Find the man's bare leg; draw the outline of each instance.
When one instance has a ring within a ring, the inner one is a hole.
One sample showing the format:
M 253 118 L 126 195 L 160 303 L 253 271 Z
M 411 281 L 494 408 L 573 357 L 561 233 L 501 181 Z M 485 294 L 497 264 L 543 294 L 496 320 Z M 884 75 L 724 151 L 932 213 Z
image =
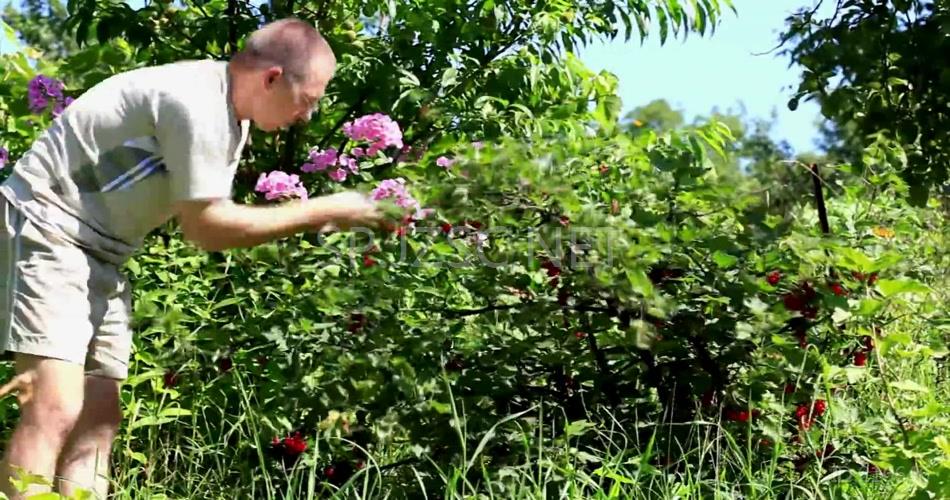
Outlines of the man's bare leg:
M 119 381 L 112 379 L 94 376 L 85 376 L 85 401 L 78 419 L 63 448 L 58 461 L 56 471 L 59 493 L 70 497 L 78 487 L 94 491 L 99 498 L 106 498 L 109 490 L 109 464 L 111 448 L 121 422 L 122 416 L 119 397 Z
M 15 477 L 17 467 L 27 472 L 45 477 L 52 485 L 56 468 L 57 458 L 82 409 L 84 389 L 84 366 L 63 361 L 17 353 L 16 358 L 16 370 L 20 384 L 12 389 L 17 390 L 20 403 L 20 417 L 0 464 L 0 489 L 12 499 L 21 498 L 10 482 L 11 475 Z M 31 486 L 26 495 L 51 491 L 49 487 Z

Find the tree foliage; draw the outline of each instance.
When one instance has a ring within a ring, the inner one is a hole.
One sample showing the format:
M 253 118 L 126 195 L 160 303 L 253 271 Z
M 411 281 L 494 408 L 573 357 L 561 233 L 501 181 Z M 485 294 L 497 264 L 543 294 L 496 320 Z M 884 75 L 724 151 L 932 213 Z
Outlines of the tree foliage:
M 950 7 L 946 3 L 926 0 L 839 0 L 830 18 L 822 18 L 816 14 L 817 8 L 804 8 L 788 19 L 788 27 L 782 38 L 785 53 L 804 70 L 797 94 L 788 104 L 793 110 L 801 99 L 816 99 L 824 115 L 863 148 L 884 140 L 894 141 L 900 149 L 899 158 L 902 176 L 908 182 L 911 198 L 922 204 L 932 189 L 939 197 L 947 194 L 950 117 L 945 89 L 950 82 L 950 43 L 946 35 L 950 18 Z

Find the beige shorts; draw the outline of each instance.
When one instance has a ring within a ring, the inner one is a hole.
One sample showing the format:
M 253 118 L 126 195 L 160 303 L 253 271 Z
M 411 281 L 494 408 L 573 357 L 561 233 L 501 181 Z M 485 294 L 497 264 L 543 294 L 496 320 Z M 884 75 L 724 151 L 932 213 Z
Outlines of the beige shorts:
M 87 374 L 123 380 L 127 377 L 131 346 L 130 313 L 130 287 L 128 281 L 115 264 L 98 259 L 60 236 L 31 222 L 0 195 L 0 350 L 58 359 L 84 366 Z

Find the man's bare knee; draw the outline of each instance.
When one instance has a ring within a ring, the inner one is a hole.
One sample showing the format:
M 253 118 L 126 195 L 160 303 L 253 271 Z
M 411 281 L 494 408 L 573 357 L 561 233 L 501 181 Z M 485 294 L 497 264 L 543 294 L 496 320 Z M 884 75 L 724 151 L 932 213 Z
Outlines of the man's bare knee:
M 122 414 L 119 395 L 119 382 L 112 379 L 93 376 L 87 376 L 85 386 L 85 396 L 79 423 L 84 429 L 114 433 L 120 425 L 122 420 Z
M 77 376 L 82 380 L 82 367 L 57 360 L 18 355 L 17 364 L 18 373 L 27 376 L 29 387 L 19 389 L 30 393 L 30 398 L 21 398 L 20 412 L 20 424 L 29 427 L 51 439 L 65 439 L 79 418 L 83 405 L 84 394 L 83 385 L 77 381 Z

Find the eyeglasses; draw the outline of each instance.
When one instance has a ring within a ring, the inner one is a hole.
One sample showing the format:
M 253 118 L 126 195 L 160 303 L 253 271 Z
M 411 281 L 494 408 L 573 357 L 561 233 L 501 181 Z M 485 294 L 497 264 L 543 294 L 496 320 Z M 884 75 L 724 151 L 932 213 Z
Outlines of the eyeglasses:
M 302 106 L 314 112 L 319 105 L 320 98 L 319 96 L 315 97 L 307 95 L 302 89 L 300 85 L 294 82 L 289 78 L 285 77 L 284 80 L 292 96 L 295 105 Z

